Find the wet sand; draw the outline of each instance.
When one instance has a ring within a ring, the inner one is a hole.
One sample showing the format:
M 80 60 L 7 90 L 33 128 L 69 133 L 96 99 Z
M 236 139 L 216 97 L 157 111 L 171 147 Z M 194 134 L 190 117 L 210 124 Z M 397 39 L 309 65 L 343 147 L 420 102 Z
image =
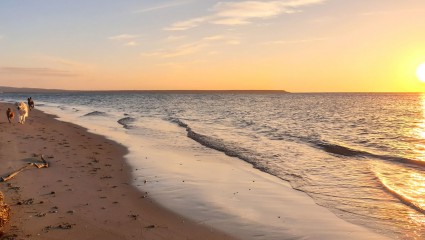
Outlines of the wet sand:
M 101 136 L 89 133 L 85 129 L 74 124 L 57 121 L 55 117 L 36 110 L 31 111 L 24 125 L 18 124 L 16 115 L 13 123 L 8 123 L 5 115 L 7 107 L 14 108 L 12 104 L 0 103 L 0 112 L 4 113 L 0 119 L 0 176 L 3 177 L 32 162 L 41 163 L 41 154 L 49 164 L 49 168 L 28 168 L 9 181 L 0 183 L 0 191 L 5 194 L 5 202 L 11 206 L 11 218 L 4 231 L 8 239 L 172 239 L 234 239 L 216 230 L 189 220 L 162 208 L 151 199 L 148 192 L 141 192 L 132 186 L 130 170 L 124 159 L 127 148 Z

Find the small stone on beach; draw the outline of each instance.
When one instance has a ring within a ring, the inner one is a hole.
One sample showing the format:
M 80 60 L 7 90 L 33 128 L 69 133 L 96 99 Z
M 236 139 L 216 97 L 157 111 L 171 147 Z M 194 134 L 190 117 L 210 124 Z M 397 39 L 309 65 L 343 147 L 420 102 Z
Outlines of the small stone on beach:
M 18 202 L 17 205 L 30 205 L 34 203 L 34 199 L 32 198 L 29 199 L 21 201 Z

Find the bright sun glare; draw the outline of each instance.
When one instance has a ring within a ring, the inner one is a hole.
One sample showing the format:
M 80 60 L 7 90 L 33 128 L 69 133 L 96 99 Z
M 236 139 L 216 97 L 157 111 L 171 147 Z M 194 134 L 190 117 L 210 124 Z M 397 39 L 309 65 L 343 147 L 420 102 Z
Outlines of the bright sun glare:
M 425 63 L 422 63 L 417 69 L 416 74 L 417 72 L 417 76 L 420 81 L 425 82 Z

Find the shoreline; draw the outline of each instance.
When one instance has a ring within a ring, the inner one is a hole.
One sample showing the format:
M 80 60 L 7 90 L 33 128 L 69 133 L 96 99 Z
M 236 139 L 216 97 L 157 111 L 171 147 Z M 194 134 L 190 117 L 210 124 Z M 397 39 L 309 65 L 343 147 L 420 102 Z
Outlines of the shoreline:
M 47 114 L 36 109 L 29 113 L 29 117 L 24 125 L 16 123 L 9 124 L 5 116 L 0 119 L 0 128 L 2 132 L 0 139 L 0 150 L 2 162 L 0 166 L 0 173 L 2 177 L 30 162 L 39 161 L 41 153 L 49 163 L 51 167 L 42 169 L 30 168 L 22 172 L 9 181 L 0 183 L 0 191 L 4 193 L 6 202 L 11 208 L 11 219 L 4 229 L 5 236 L 23 239 L 202 239 L 235 239 L 219 231 L 187 219 L 162 207 L 150 198 L 148 193 L 142 193 L 132 185 L 131 169 L 124 156 L 129 153 L 127 148 L 103 136 L 88 132 L 84 127 L 58 120 L 56 116 Z M 0 109 L 5 112 L 8 107 L 13 108 L 12 104 L 0 103 Z
M 147 196 L 161 209 L 173 214 L 182 220 L 194 223 L 210 230 L 231 234 L 217 239 L 227 239 L 236 236 L 240 239 L 290 239 L 299 238 L 322 239 L 386 239 L 382 232 L 376 233 L 364 227 L 350 223 L 338 217 L 327 209 L 318 205 L 305 193 L 294 190 L 289 183 L 262 171 L 255 169 L 245 161 L 227 156 L 221 152 L 202 146 L 187 137 L 185 131 L 175 124 L 155 118 L 146 118 L 136 126 L 141 127 L 136 135 L 129 134 L 114 119 L 119 119 L 121 113 L 111 112 L 112 121 L 107 120 L 102 116 L 90 116 L 84 113 L 91 113 L 93 109 L 74 106 L 58 110 L 56 105 L 41 104 L 39 108 L 50 117 L 62 124 L 83 128 L 85 133 L 92 133 L 126 149 L 125 160 L 128 177 L 126 184 L 130 184 L 139 194 L 136 198 Z M 136 228 L 149 231 L 166 225 L 137 226 Z M 146 238 L 149 239 L 183 239 L 173 235 L 168 237 Z M 200 235 L 187 239 L 216 239 L 216 236 L 211 238 Z M 111 181 L 111 172 L 97 177 Z M 103 202 L 111 197 L 103 195 L 96 196 Z M 95 164 L 89 161 L 88 166 L 97 172 Z M 88 152 L 84 158 L 96 157 L 92 152 Z M 57 144 L 62 145 L 63 136 L 59 136 Z M 170 139 L 187 139 L 187 141 L 170 141 Z M 136 236 L 144 237 L 143 231 L 139 231 Z M 92 148 L 96 150 L 100 146 L 93 144 Z M 137 217 L 136 214 L 129 214 L 128 217 Z M 78 165 L 77 170 L 86 167 Z M 115 190 L 119 184 L 111 187 Z M 123 168 L 120 164 L 117 169 Z

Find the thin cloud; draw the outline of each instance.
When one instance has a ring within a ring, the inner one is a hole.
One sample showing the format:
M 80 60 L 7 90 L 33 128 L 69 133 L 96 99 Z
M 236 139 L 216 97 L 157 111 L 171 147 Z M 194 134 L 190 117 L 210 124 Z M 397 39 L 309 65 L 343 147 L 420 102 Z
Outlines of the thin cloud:
M 154 11 L 161 10 L 163 9 L 175 7 L 185 5 L 190 3 L 194 1 L 192 0 L 188 0 L 186 1 L 177 1 L 171 2 L 161 5 L 159 5 L 143 9 L 135 11 L 134 13 L 142 13 Z
M 401 10 L 393 11 L 383 11 L 365 12 L 360 14 L 360 15 L 367 16 L 384 15 L 394 14 L 411 13 L 415 13 L 424 12 L 425 10 L 425 9 L 399 9 Z
M 221 35 L 215 35 L 211 36 L 207 36 L 196 42 L 191 43 L 187 44 L 181 45 L 171 50 L 160 50 L 152 52 L 143 53 L 140 55 L 148 57 L 171 58 L 190 55 L 197 53 L 215 44 L 237 45 L 240 44 L 239 39 L 232 37 L 228 37 Z
M 63 58 L 55 56 L 43 55 L 39 55 L 35 56 L 31 56 L 32 59 L 46 66 L 50 66 L 49 70 L 50 69 L 61 69 L 59 73 L 62 74 L 67 75 L 81 76 L 86 75 L 92 73 L 95 68 L 96 70 L 96 66 L 92 64 L 73 60 Z M 64 71 L 64 69 L 68 70 L 69 71 Z
M 224 43 L 224 44 L 231 45 L 238 45 L 240 44 L 240 40 L 236 38 L 232 37 L 229 37 L 221 35 L 216 35 L 212 36 L 204 37 L 202 40 L 206 42 L 218 42 L 220 41 Z
M 200 18 L 194 18 L 189 20 L 177 22 L 168 27 L 163 30 L 174 31 L 178 31 L 185 30 L 196 27 L 207 21 L 210 18 L 208 17 L 202 17 Z
M 266 18 L 275 16 L 281 14 L 285 10 L 281 2 L 277 1 L 270 2 L 248 1 L 241 2 L 222 2 L 218 3 L 213 7 L 213 11 L 216 12 L 216 16 L 221 17 L 226 19 L 229 18 L 239 19 L 262 18 Z
M 0 67 L 0 71 L 1 73 L 10 74 L 27 75 L 40 76 L 45 76 L 66 77 L 74 77 L 79 75 L 72 72 L 63 70 L 62 70 L 47 68 L 37 68 L 17 67 Z
M 139 44 L 139 43 L 135 41 L 132 41 L 128 42 L 124 45 L 129 46 L 138 46 Z
M 292 44 L 307 43 L 321 41 L 325 41 L 329 39 L 324 37 L 322 38 L 313 38 L 309 39 L 291 40 L 283 40 L 273 41 L 262 43 L 262 45 L 279 45 Z
M 323 3 L 327 0 L 294 0 L 292 1 L 287 1 L 283 3 L 282 4 L 282 5 L 290 7 L 300 7 L 304 6 L 318 4 Z
M 225 18 L 221 19 L 213 20 L 211 23 L 219 25 L 227 25 L 231 26 L 238 25 L 245 25 L 250 23 L 252 22 L 245 20 L 247 19 L 237 18 Z
M 119 41 L 126 40 L 130 40 L 135 39 L 140 37 L 138 35 L 126 34 L 122 34 L 120 35 L 119 35 L 108 37 L 109 40 L 114 40 Z
M 72 60 L 62 58 L 53 56 L 41 55 L 43 56 L 34 56 L 32 57 L 38 61 L 43 61 L 48 63 L 48 65 L 56 64 L 68 67 L 77 68 L 90 68 L 91 66 L 87 64 Z
M 162 58 L 171 58 L 189 55 L 191 55 L 198 52 L 202 49 L 208 46 L 208 44 L 200 42 L 196 43 L 194 43 L 182 45 L 173 50 L 162 50 L 154 52 L 146 53 L 142 53 L 142 56 L 154 56 Z
M 302 7 L 324 3 L 327 0 L 299 0 L 285 1 L 281 0 L 279 1 L 252 1 L 230 2 L 220 2 L 216 4 L 210 9 L 213 13 L 213 14 L 207 16 L 195 18 L 184 21 L 177 22 L 166 28 L 164 30 L 175 31 L 181 31 L 196 27 L 202 24 L 207 23 L 222 25 L 242 25 L 249 24 L 258 19 L 266 19 L 276 17 L 283 14 L 290 14 L 300 12 Z
M 140 36 L 138 35 L 126 34 L 122 34 L 120 35 L 119 35 L 108 37 L 109 40 L 116 41 L 122 43 L 126 46 L 136 46 L 140 44 L 136 41 L 136 40 L 140 38 Z
M 182 35 L 177 36 L 175 35 L 170 35 L 172 36 L 168 36 L 164 41 L 169 42 L 173 42 L 181 40 L 186 38 L 186 36 Z
M 224 39 L 227 37 L 220 35 L 216 35 L 212 36 L 204 37 L 203 40 L 208 41 L 215 41 Z

